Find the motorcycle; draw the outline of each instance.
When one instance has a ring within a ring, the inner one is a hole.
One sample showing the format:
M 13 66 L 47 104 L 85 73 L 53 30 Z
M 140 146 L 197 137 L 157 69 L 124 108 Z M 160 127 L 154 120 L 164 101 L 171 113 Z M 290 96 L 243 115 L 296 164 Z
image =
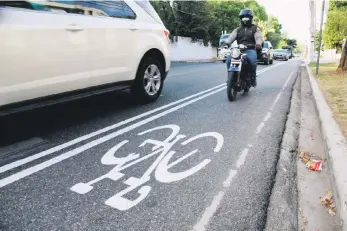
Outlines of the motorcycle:
M 228 70 L 227 90 L 227 94 L 229 101 L 233 101 L 236 99 L 237 93 L 243 91 L 248 92 L 251 86 L 251 66 L 248 62 L 246 51 L 249 47 L 240 43 L 237 47 L 233 47 L 230 51 L 231 60 L 231 64 Z

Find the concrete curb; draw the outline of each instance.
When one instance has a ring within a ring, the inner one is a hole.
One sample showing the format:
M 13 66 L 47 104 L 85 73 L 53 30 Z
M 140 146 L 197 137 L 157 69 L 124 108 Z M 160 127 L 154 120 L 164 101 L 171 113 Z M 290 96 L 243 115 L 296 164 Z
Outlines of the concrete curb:
M 321 131 L 328 151 L 328 162 L 332 176 L 335 194 L 337 195 L 336 202 L 337 211 L 340 217 L 343 222 L 343 230 L 347 231 L 347 165 L 347 147 L 346 140 L 341 131 L 338 125 L 334 119 L 333 114 L 324 97 L 319 87 L 318 83 L 316 79 L 313 75 L 307 64 L 306 66 L 309 76 L 310 83 L 315 105 L 319 120 L 320 126 Z
M 297 173 L 297 164 L 296 160 L 297 154 L 297 150 L 300 128 L 300 110 L 301 102 L 300 98 L 301 82 L 300 70 L 298 73 L 293 87 L 289 112 L 287 119 L 283 136 L 281 143 L 279 157 L 276 169 L 276 174 L 267 212 L 267 217 L 265 229 L 267 231 L 290 230 L 297 230 L 298 224 L 298 210 Z

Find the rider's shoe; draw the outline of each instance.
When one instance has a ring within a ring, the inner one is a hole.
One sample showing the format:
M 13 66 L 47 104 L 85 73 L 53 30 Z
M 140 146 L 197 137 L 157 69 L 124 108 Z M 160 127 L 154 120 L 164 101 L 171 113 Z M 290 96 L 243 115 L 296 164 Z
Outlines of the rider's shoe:
M 255 87 L 257 86 L 257 82 L 256 78 L 252 78 L 251 80 L 251 84 L 254 88 Z

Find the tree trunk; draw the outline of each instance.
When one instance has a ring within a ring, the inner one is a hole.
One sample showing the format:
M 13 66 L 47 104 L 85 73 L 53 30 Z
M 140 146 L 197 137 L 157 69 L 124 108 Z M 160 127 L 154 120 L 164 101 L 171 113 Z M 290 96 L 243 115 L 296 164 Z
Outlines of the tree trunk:
M 347 41 L 345 41 L 344 44 L 342 51 L 341 57 L 339 65 L 337 69 L 337 72 L 347 72 Z

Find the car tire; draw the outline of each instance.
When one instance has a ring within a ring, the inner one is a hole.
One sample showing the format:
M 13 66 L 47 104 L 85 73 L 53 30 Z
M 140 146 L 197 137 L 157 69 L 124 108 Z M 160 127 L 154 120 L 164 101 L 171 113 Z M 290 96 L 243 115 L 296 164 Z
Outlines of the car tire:
M 223 60 L 223 63 L 226 63 L 226 60 Z
M 147 103 L 154 102 L 160 95 L 162 91 L 163 87 L 165 72 L 163 64 L 157 59 L 151 56 L 144 58 L 141 62 L 137 71 L 136 77 L 131 89 L 131 94 L 134 100 L 138 103 Z
M 273 64 L 273 60 L 275 59 L 271 59 L 270 62 L 270 64 Z

